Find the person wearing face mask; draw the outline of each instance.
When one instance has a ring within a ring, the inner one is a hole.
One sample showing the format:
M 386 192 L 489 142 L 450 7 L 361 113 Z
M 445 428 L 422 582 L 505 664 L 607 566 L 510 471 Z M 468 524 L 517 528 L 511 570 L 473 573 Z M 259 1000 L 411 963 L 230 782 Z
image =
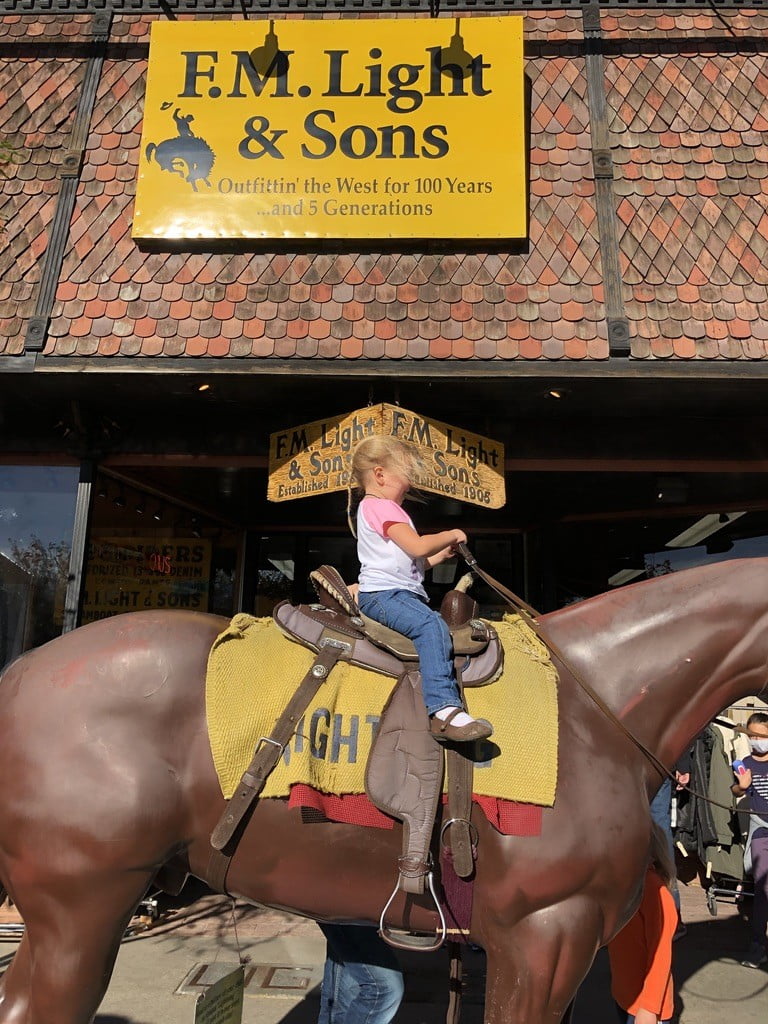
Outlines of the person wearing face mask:
M 766 930 L 768 926 L 768 713 L 756 712 L 748 718 L 745 729 L 752 753 L 741 762 L 733 762 L 737 780 L 731 790 L 738 796 L 748 795 L 750 800 L 750 825 L 745 850 L 744 867 L 747 872 L 752 871 L 754 882 L 754 893 L 751 920 L 751 945 L 746 957 L 740 961 L 743 966 L 756 968 L 768 962 L 768 954 L 766 950 Z

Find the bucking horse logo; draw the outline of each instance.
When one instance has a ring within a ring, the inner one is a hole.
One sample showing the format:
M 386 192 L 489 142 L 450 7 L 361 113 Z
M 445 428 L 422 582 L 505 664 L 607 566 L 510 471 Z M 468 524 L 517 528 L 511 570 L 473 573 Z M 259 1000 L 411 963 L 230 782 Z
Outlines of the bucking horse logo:
M 215 161 L 215 154 L 207 142 L 193 133 L 190 124 L 194 119 L 192 114 L 182 116 L 178 108 L 172 113 L 177 130 L 177 137 L 166 139 L 158 144 L 152 143 L 147 144 L 145 153 L 147 160 L 151 161 L 153 157 L 161 169 L 179 175 L 192 186 L 194 192 L 198 191 L 197 182 L 202 181 L 210 188 L 209 176 Z

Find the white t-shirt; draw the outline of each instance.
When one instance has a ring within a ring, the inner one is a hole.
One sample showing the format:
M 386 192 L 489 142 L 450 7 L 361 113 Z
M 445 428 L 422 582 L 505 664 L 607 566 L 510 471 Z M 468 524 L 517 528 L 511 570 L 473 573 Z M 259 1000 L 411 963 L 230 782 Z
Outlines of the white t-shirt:
M 359 582 L 360 591 L 367 593 L 387 590 L 406 589 L 426 599 L 427 595 L 423 586 L 424 570 L 424 559 L 414 560 L 386 535 L 390 524 L 402 522 L 413 527 L 413 522 L 401 506 L 389 499 L 366 495 L 357 510 L 357 549 L 361 567 Z

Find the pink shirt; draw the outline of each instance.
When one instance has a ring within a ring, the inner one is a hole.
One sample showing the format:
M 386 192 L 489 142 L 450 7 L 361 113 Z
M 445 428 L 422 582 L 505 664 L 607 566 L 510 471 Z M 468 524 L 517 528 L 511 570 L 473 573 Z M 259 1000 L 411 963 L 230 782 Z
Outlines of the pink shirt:
M 423 585 L 423 559 L 414 560 L 388 536 L 388 527 L 394 523 L 405 523 L 413 527 L 413 522 L 403 508 L 391 500 L 368 495 L 364 497 L 358 509 L 357 516 L 358 555 L 361 565 L 359 584 L 361 593 L 405 589 L 427 598 Z

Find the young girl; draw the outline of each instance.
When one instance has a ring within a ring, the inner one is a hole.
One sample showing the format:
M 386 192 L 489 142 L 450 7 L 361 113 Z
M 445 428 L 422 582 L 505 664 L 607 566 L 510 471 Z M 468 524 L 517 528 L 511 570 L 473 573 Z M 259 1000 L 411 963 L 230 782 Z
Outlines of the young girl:
M 646 875 L 641 903 L 636 913 L 608 945 L 612 982 L 611 988 L 621 1024 L 668 1024 L 673 1014 L 674 1000 L 671 967 L 673 938 L 678 922 L 677 909 L 669 887 L 673 870 L 667 850 L 665 838 L 658 825 L 652 824 L 651 859 Z
M 423 695 L 430 720 L 430 730 L 437 739 L 464 742 L 489 737 L 493 730 L 485 719 L 475 719 L 465 712 L 454 675 L 450 634 L 442 617 L 428 606 L 423 580 L 425 568 L 434 566 L 452 556 L 454 544 L 467 542 L 465 533 L 458 529 L 420 536 L 401 504 L 410 487 L 416 466 L 416 457 L 404 443 L 392 437 L 370 437 L 359 443 L 352 455 L 352 481 L 363 494 L 357 512 L 358 556 L 361 564 L 358 603 L 365 615 L 403 634 L 412 640 L 419 656 Z
M 768 925 L 768 714 L 756 711 L 748 718 L 745 729 L 752 753 L 743 760 L 743 770 L 736 773 L 736 782 L 731 790 L 738 796 L 750 795 L 750 824 L 745 853 L 745 870 L 752 871 L 754 882 L 754 892 L 751 919 L 751 943 L 749 951 L 741 961 L 742 966 L 757 968 L 768 961 L 766 950 L 766 929 Z

